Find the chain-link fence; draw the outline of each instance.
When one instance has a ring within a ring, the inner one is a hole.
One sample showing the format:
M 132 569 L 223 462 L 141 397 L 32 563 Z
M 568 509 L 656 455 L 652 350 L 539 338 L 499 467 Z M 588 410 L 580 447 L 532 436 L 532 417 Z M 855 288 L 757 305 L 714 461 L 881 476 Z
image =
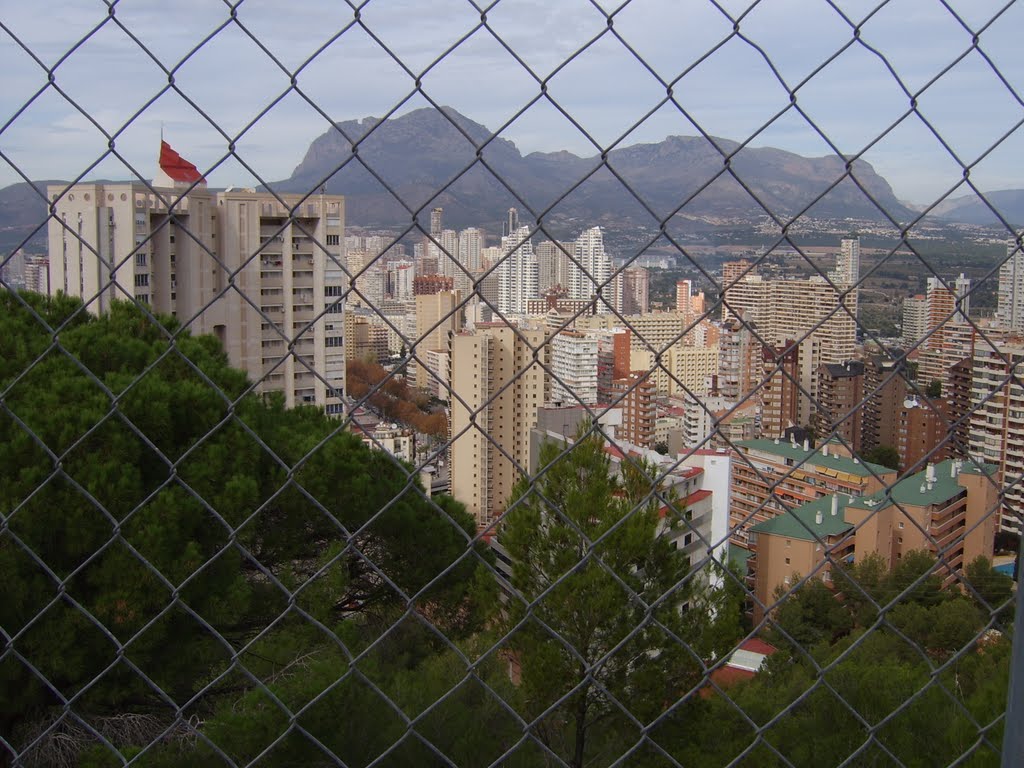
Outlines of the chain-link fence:
M 309 4 L 273 8 L 251 1 L 149 7 L 126 0 L 69 6 L 65 20 L 9 6 L 0 20 L 11 83 L 0 134 L 6 212 L 0 347 L 0 632 L 0 765 L 274 765 L 843 766 L 1020 765 L 1021 645 L 1012 643 L 1024 452 L 1024 272 L 1019 209 L 1012 182 L 1022 108 L 1015 40 L 1020 3 L 744 3 L 519 5 Z M 170 108 L 196 150 L 167 135 L 155 170 L 133 159 Z M 584 154 L 521 154 L 504 140 L 528 135 L 537 116 L 546 151 L 570 134 Z M 881 165 L 919 174 L 925 205 L 904 204 L 877 173 Z M 266 144 L 290 151 L 322 132 L 290 179 L 277 183 Z M 502 115 L 487 129 L 446 105 L 462 90 Z M 382 117 L 359 121 L 341 104 L 365 89 Z M 48 155 L 74 157 L 64 182 L 45 182 Z M 815 153 L 767 149 L 794 136 Z

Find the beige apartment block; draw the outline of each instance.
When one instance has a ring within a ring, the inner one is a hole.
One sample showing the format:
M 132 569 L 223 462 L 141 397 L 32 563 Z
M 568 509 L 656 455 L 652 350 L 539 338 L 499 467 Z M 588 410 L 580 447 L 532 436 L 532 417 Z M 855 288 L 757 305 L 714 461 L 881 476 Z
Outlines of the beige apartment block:
M 634 315 L 627 315 L 620 318 L 613 314 L 600 314 L 578 317 L 575 324 L 576 330 L 610 330 L 616 328 L 630 328 L 632 348 L 638 350 L 643 349 L 656 354 L 681 341 L 686 327 L 684 314 L 676 312 L 653 312 L 648 314 Z
M 345 373 L 343 304 L 348 282 L 341 267 L 344 232 L 344 198 L 336 195 L 280 196 L 248 190 L 210 191 L 202 183 L 180 182 L 162 171 L 155 190 L 141 183 L 53 185 L 47 190 L 57 215 L 49 222 L 50 289 L 82 298 L 92 313 L 106 312 L 115 300 L 132 300 L 156 313 L 176 316 L 193 333 L 212 333 L 220 339 L 232 365 L 244 369 L 260 393 L 281 392 L 288 406 L 306 403 L 319 405 L 331 413 L 342 414 Z
M 992 344 L 979 342 L 974 351 L 969 440 L 971 456 L 979 461 L 998 465 L 997 481 L 1006 491 L 999 514 L 999 525 L 1002 530 L 1017 533 L 1021 530 L 1020 510 L 1024 508 L 1024 489 L 1020 480 L 1024 475 L 1024 388 L 1021 384 L 1021 369 L 1024 364 L 1024 336 L 1016 336 L 1005 341 Z
M 845 505 L 850 498 L 839 494 L 833 494 L 807 503 L 751 527 L 749 536 L 750 556 L 747 560 L 747 581 L 754 594 L 753 618 L 758 623 L 775 601 L 774 592 L 780 587 L 788 589 L 802 577 L 811 576 L 829 584 L 833 583 L 832 572 L 837 566 L 846 562 L 854 553 L 853 525 L 843 518 Z
M 965 344 L 969 345 L 972 328 L 969 322 L 971 281 L 962 274 L 957 278 L 946 283 L 936 277 L 928 277 L 926 295 L 927 327 L 919 348 L 919 359 L 918 380 L 924 388 L 932 381 L 939 381 L 946 385 L 948 369 L 969 354 L 963 354 Z
M 811 501 L 751 527 L 749 540 L 748 579 L 756 596 L 755 621 L 763 617 L 762 605 L 771 605 L 776 588 L 789 588 L 800 577 L 811 576 L 832 585 L 835 567 L 879 554 L 889 570 L 895 568 L 906 553 L 920 549 L 935 555 L 946 586 L 954 584 L 966 565 L 979 556 L 992 557 L 998 494 L 993 465 L 974 466 L 958 460 L 947 460 L 907 477 L 892 486 L 858 498 L 842 494 L 833 494 Z
M 939 560 L 948 582 L 970 562 L 979 556 L 992 557 L 998 505 L 998 492 L 994 465 L 978 465 L 957 460 L 947 460 L 936 464 L 928 464 L 925 470 L 906 477 L 889 490 L 852 500 L 846 510 L 846 520 L 856 526 L 857 554 L 859 559 L 869 554 L 880 554 L 889 568 L 894 568 L 905 553 L 915 550 L 930 550 Z
M 735 443 L 731 495 L 731 528 L 734 543 L 746 547 L 748 530 L 755 524 L 769 520 L 792 509 L 830 494 L 838 493 L 857 498 L 877 492 L 896 480 L 897 474 L 895 470 L 837 453 L 834 446 L 826 444 L 817 449 L 784 440 L 759 439 Z
M 856 357 L 857 291 L 844 294 L 819 275 L 803 280 L 765 280 L 761 276 L 749 274 L 728 287 L 725 295 L 724 318 L 727 322 L 742 317 L 743 322 L 753 325 L 762 341 L 777 347 L 798 341 L 801 350 L 800 385 L 803 390 L 799 397 L 798 412 L 800 425 L 808 425 L 814 414 L 814 400 L 818 395 L 817 371 L 822 364 L 842 364 Z
M 515 482 L 528 471 L 530 456 L 530 431 L 536 426 L 538 409 L 547 401 L 547 379 L 543 366 L 534 358 L 534 350 L 544 342 L 544 330 L 522 329 L 503 323 L 480 323 L 474 332 L 449 334 L 450 383 L 454 394 L 451 401 L 449 466 L 451 492 L 474 516 L 479 528 L 488 528 L 503 513 Z
M 449 333 L 459 333 L 462 329 L 461 292 L 456 290 L 445 290 L 435 293 L 415 296 L 416 316 L 416 338 L 411 353 L 417 357 L 416 386 L 422 389 L 437 388 L 438 379 L 446 380 L 446 373 L 430 365 L 429 352 L 447 350 Z M 443 397 L 447 400 L 447 392 Z
M 709 393 L 709 384 L 719 371 L 719 351 L 717 347 L 696 347 L 686 344 L 680 340 L 658 355 L 645 348 L 638 349 L 634 348 L 631 354 L 631 369 L 636 370 L 649 370 L 651 379 L 657 391 L 665 395 L 683 397 L 689 394 L 701 396 Z

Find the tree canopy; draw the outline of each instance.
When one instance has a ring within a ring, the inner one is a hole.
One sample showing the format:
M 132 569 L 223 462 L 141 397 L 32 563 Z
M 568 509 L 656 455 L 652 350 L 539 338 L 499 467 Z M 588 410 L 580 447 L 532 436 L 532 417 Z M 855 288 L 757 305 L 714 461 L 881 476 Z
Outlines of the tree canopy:
M 397 616 L 456 638 L 471 631 L 482 614 L 473 604 L 483 560 L 468 544 L 475 530 L 471 517 L 450 497 L 427 498 L 412 468 L 364 444 L 312 406 L 286 410 L 280 397 L 256 395 L 242 372 L 232 369 L 214 337 L 193 336 L 168 317 L 156 324 L 131 304 L 116 304 L 102 317 L 91 317 L 75 300 L 4 294 L 0 302 L 0 508 L 5 524 L 0 540 L 0 572 L 6 598 L 0 602 L 0 625 L 14 650 L 0 660 L 0 735 L 17 747 L 38 722 L 68 701 L 86 722 L 138 712 L 170 723 L 179 704 L 203 692 L 215 703 L 222 687 L 264 697 L 266 684 L 305 657 L 350 664 L 351 650 L 380 637 Z
M 700 657 L 686 642 L 697 644 L 707 616 L 687 609 L 698 590 L 687 559 L 672 543 L 675 530 L 671 523 L 684 513 L 664 492 L 652 493 L 658 473 L 651 466 L 624 461 L 621 478 L 612 472 L 602 436 L 585 423 L 569 446 L 549 440 L 540 450 L 540 477 L 523 479 L 515 488 L 499 536 L 512 559 L 512 583 L 518 593 L 508 607 L 509 649 L 521 672 L 520 694 L 528 717 L 536 717 L 554 707 L 538 731 L 546 746 L 576 768 L 585 765 L 606 746 L 608 733 L 622 734 L 632 729 L 623 709 L 647 723 L 701 680 Z
M 503 583 L 460 503 L 446 496 L 428 498 L 411 467 L 365 445 L 316 408 L 285 409 L 280 397 L 258 395 L 212 337 L 192 335 L 171 318 L 152 319 L 132 305 L 118 304 L 98 319 L 70 298 L 0 294 L 0 602 L 0 738 L 29 766 L 176 768 L 195 765 L 326 766 L 600 766 L 782 766 L 997 765 L 1005 709 L 1013 585 L 983 557 L 965 566 L 964 588 L 945 586 L 930 553 L 909 552 L 892 571 L 871 556 L 833 575 L 832 588 L 814 580 L 787 595 L 759 634 L 779 648 L 752 680 L 712 686 L 707 678 L 753 629 L 742 615 L 743 574 L 695 572 L 673 541 L 688 524 L 686 513 L 651 465 L 627 460 L 615 472 L 601 438 L 586 426 L 567 444 L 546 443 L 540 452 L 541 473 L 517 484 L 498 534 L 512 575 Z M 0 746 L 0 766 L 12 761 L 10 750 Z

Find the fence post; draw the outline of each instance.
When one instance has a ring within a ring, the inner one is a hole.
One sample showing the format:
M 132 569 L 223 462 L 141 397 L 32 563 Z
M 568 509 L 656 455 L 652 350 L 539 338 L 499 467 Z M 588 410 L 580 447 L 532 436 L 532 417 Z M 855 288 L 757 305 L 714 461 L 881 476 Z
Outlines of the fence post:
M 1004 722 L 1002 761 L 1002 768 L 1019 768 L 1024 765 L 1024 729 L 1018 727 L 1024 718 L 1024 592 L 1021 588 L 1021 550 L 1023 546 L 1019 546 L 1016 561 L 1015 575 L 1017 584 L 1016 593 L 1016 608 L 1007 705 Z M 1024 545 L 1024 532 L 1020 544 Z

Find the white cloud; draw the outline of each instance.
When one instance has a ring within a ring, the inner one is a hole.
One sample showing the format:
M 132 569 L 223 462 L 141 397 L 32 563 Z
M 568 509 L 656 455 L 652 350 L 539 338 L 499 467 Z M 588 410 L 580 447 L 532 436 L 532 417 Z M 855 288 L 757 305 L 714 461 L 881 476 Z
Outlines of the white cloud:
M 673 83 L 674 98 L 709 134 L 816 155 L 829 151 L 812 126 L 791 109 L 766 129 L 764 124 L 788 103 L 787 87 L 797 91 L 797 103 L 843 152 L 864 154 L 904 198 L 924 201 L 948 188 L 962 171 L 915 115 L 878 141 L 911 103 L 887 68 L 886 60 L 912 94 L 931 83 L 919 98 L 919 111 L 970 164 L 1024 116 L 1015 93 L 998 80 L 993 65 L 1018 94 L 1024 87 L 1024 65 L 1017 44 L 1024 2 L 1017 2 L 989 24 L 1004 3 L 993 0 L 963 0 L 950 4 L 959 18 L 931 0 L 899 0 L 877 9 L 874 0 L 837 1 L 848 21 L 819 0 L 777 0 L 752 6 L 745 0 L 721 3 L 724 13 L 706 0 L 633 0 L 614 14 L 611 32 L 603 13 L 585 0 L 502 0 L 487 12 L 487 24 L 440 62 L 434 60 L 480 22 L 480 12 L 465 0 L 372 0 L 361 8 L 360 21 L 412 70 L 410 76 L 357 24 L 311 60 L 306 61 L 355 17 L 350 8 L 333 0 L 247 0 L 238 6 L 238 21 L 292 72 L 300 67 L 297 84 L 333 121 L 384 114 L 414 91 L 414 77 L 429 67 L 422 84 L 427 95 L 490 127 L 499 127 L 540 93 L 540 86 L 503 48 L 496 35 L 544 79 L 596 35 L 599 41 L 550 78 L 548 93 L 603 146 L 617 139 L 666 95 L 660 79 Z M 13 39 L 0 40 L 0 66 L 6 74 L 0 107 L 0 150 L 31 178 L 76 177 L 107 150 L 105 138 L 51 87 L 25 107 L 47 80 L 46 70 L 77 46 L 55 71 L 56 83 L 110 133 L 117 132 L 138 108 L 167 86 L 167 74 L 107 17 L 107 5 L 83 0 L 53 0 L 45 5 L 22 3 L 6 8 L 4 22 L 45 65 L 41 68 Z M 114 6 L 116 17 L 174 77 L 175 85 L 232 138 L 289 88 L 289 74 L 273 63 L 229 16 L 229 6 L 204 0 L 134 0 Z M 115 146 L 140 173 L 150 174 L 161 124 L 182 153 L 204 168 L 219 162 L 227 150 L 225 138 L 177 94 L 167 93 L 123 129 Z M 264 179 L 286 178 L 328 122 L 293 92 L 240 137 L 237 150 Z M 597 149 L 544 100 L 504 132 L 525 152 L 563 149 L 592 155 Z M 993 188 L 1024 187 L 1024 159 L 1016 133 L 973 170 L 973 178 Z M 697 132 L 670 104 L 630 133 L 626 144 Z M 214 184 L 252 183 L 233 160 L 210 176 Z M 989 62 L 976 53 L 932 82 L 969 47 L 976 31 Z M 123 178 L 130 174 L 119 162 L 108 159 L 89 174 Z M 0 185 L 19 180 L 15 170 L 0 163 Z M 851 48 L 803 84 L 824 61 L 848 44 Z M 653 75 L 613 36 L 613 31 L 646 60 Z M 225 22 L 229 26 L 203 45 L 203 39 Z M 399 113 L 425 103 L 417 95 Z M 861 26 L 860 41 L 854 41 L 851 24 Z M 731 35 L 735 19 L 745 40 Z

